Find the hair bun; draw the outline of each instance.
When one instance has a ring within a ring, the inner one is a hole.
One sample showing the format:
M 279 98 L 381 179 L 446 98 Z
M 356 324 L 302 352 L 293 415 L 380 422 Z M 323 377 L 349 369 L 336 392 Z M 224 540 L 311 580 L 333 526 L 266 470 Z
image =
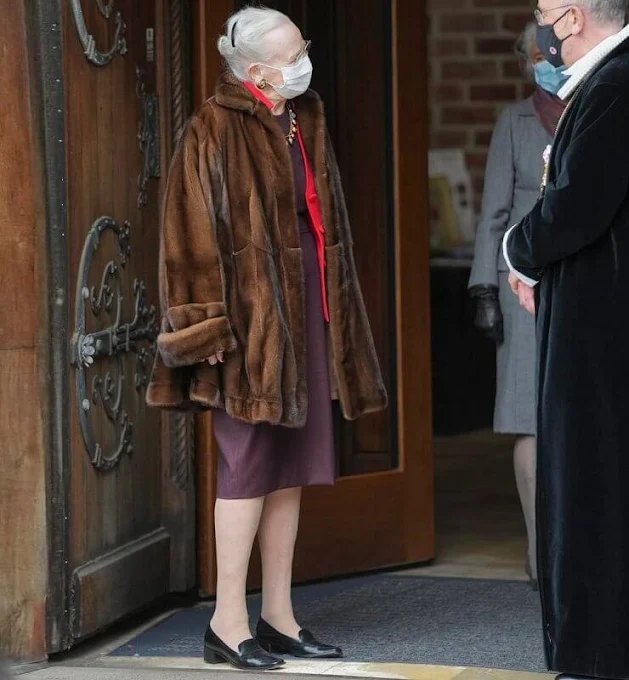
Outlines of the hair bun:
M 233 52 L 233 48 L 229 39 L 226 35 L 222 35 L 218 40 L 217 44 L 218 52 L 223 56 L 227 56 Z

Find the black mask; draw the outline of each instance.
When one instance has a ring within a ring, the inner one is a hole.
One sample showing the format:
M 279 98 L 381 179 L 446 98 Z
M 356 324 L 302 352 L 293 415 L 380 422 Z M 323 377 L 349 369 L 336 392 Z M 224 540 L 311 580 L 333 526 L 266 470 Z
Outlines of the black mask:
M 549 63 L 556 68 L 558 68 L 565 65 L 562 56 L 562 48 L 563 44 L 570 36 L 570 34 L 563 39 L 559 39 L 555 33 L 554 26 L 569 13 L 570 8 L 552 24 L 537 26 L 536 42 L 539 49 Z

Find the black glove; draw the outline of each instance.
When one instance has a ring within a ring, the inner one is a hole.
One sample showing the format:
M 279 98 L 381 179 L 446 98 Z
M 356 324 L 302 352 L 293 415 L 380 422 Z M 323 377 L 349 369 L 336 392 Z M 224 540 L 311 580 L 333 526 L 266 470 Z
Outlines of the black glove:
M 498 344 L 502 343 L 504 339 L 503 324 L 503 317 L 500 306 L 499 299 L 499 288 L 494 285 L 481 284 L 473 286 L 469 289 L 469 293 L 475 304 L 476 309 L 474 322 L 475 326 L 487 336 Z

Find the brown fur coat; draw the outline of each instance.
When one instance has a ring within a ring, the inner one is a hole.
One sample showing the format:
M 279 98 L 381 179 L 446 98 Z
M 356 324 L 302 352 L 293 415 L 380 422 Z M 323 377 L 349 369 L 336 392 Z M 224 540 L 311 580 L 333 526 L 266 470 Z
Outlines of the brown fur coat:
M 216 93 L 192 118 L 173 159 L 165 199 L 160 260 L 160 289 L 163 318 L 158 352 L 146 398 L 150 405 L 168 408 L 225 408 L 233 417 L 253 423 L 266 422 L 294 427 L 304 426 L 307 408 L 305 337 L 304 281 L 290 157 L 285 139 L 271 112 L 234 77 L 225 73 L 218 82 Z M 387 399 L 355 268 L 349 224 L 337 164 L 328 138 L 321 99 L 310 90 L 295 101 L 298 121 L 314 173 L 325 226 L 326 276 L 330 312 L 329 337 L 332 398 L 339 398 L 346 419 L 385 408 Z M 225 364 L 212 367 L 205 359 L 221 351 L 225 353 Z

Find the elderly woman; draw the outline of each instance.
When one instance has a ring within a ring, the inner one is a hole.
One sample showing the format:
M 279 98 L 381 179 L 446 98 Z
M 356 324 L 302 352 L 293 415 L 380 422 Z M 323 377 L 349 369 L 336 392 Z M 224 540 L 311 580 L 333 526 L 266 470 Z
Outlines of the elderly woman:
M 284 662 L 272 653 L 314 658 L 341 656 L 341 649 L 321 643 L 296 623 L 291 602 L 291 573 L 303 485 L 333 485 L 336 473 L 331 401 L 338 398 L 346 419 L 386 408 L 386 396 L 355 267 L 349 224 L 338 169 L 328 136 L 321 100 L 309 87 L 312 70 L 308 43 L 288 17 L 275 10 L 248 7 L 231 16 L 217 46 L 228 67 L 218 82 L 215 93 L 192 118 L 177 150 L 170 172 L 163 216 L 160 276 L 163 312 L 159 351 L 147 397 L 150 404 L 167 408 L 211 408 L 219 450 L 215 520 L 218 577 L 216 607 L 205 636 L 205 659 L 209 662 L 228 661 L 238 668 L 275 669 Z M 248 566 L 255 535 L 259 535 L 263 570 L 262 613 L 255 640 L 250 632 L 245 596 Z
M 478 227 L 473 267 L 469 283 L 470 293 L 476 303 L 476 325 L 497 343 L 497 383 L 494 422 L 495 432 L 517 434 L 514 452 L 515 477 L 525 520 L 528 539 L 527 569 L 532 585 L 536 588 L 535 487 L 536 462 L 534 365 L 535 359 L 535 322 L 533 317 L 520 307 L 508 284 L 508 270 L 500 246 L 505 231 L 529 212 L 538 198 L 544 169 L 543 152 L 551 142 L 565 104 L 555 95 L 566 78 L 543 58 L 535 43 L 536 23 L 531 22 L 515 45 L 526 75 L 537 84 L 534 94 L 523 101 L 506 107 L 498 120 L 492 139 L 487 162 L 481 220 Z

